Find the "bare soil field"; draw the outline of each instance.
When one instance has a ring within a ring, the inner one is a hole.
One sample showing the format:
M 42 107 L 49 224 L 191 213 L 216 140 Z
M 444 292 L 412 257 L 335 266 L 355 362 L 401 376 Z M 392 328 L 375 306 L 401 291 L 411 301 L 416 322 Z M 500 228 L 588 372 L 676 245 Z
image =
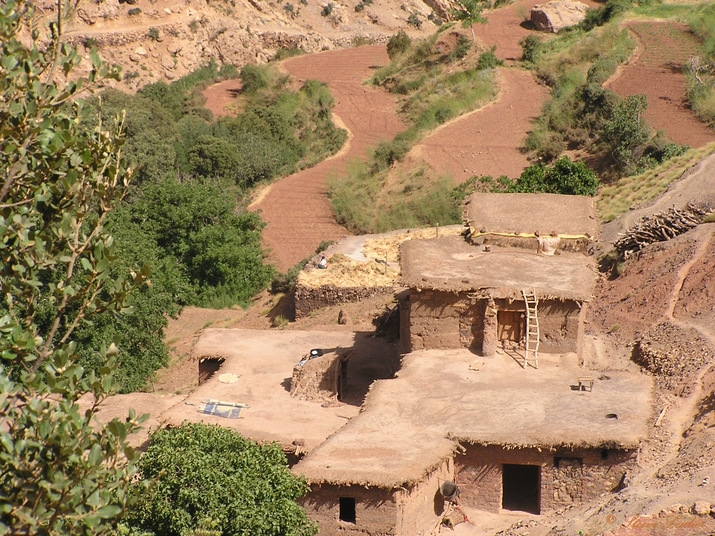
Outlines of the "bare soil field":
M 422 161 L 443 175 L 453 176 L 456 185 L 475 175 L 490 175 L 496 178 L 504 174 L 511 178 L 518 177 L 529 162 L 526 155 L 520 148 L 533 120 L 537 117 L 548 94 L 548 88 L 539 84 L 530 72 L 505 67 L 501 72 L 501 93 L 497 101 L 445 124 L 413 148 L 406 158 L 405 166 L 413 166 Z
M 693 147 L 700 147 L 715 140 L 715 131 L 697 119 L 686 102 L 686 81 L 682 71 L 690 57 L 696 54 L 697 42 L 686 26 L 673 23 L 647 22 L 631 22 L 627 26 L 636 37 L 639 43 L 638 51 L 628 64 L 620 69 L 616 76 L 605 85 L 623 97 L 636 94 L 646 94 L 648 105 L 645 118 L 653 128 L 665 131 L 670 140 Z

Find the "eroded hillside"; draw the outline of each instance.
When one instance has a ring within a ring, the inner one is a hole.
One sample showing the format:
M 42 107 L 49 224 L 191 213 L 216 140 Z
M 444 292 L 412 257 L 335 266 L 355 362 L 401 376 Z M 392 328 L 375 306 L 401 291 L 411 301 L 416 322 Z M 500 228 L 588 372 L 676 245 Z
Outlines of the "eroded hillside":
M 123 68 L 123 79 L 119 88 L 134 90 L 150 82 L 174 80 L 213 60 L 221 64 L 265 63 L 281 49 L 299 48 L 310 53 L 370 42 L 383 43 L 402 28 L 414 37 L 430 35 L 437 27 L 434 21 L 449 16 L 450 0 L 409 0 L 405 2 L 376 3 L 369 0 L 275 0 L 267 1 L 245 0 L 216 0 L 205 2 L 194 0 L 106 0 L 97 2 L 83 0 L 70 28 L 65 33 L 66 40 L 85 52 L 84 68 L 89 69 L 89 50 L 96 46 L 102 58 Z M 53 16 L 57 3 L 45 1 L 40 4 L 42 14 Z

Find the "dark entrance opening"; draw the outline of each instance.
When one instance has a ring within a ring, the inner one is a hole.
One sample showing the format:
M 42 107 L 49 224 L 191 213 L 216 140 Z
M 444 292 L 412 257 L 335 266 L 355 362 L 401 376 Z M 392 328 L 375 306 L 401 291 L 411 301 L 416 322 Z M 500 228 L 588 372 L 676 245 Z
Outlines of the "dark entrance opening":
M 540 466 L 534 465 L 526 465 L 504 464 L 502 468 L 503 472 L 503 484 L 502 509 L 523 511 L 535 514 L 540 514 Z
M 347 497 L 340 497 L 339 502 L 339 506 L 340 510 L 339 515 L 339 519 L 344 522 L 351 523 L 356 523 L 356 517 L 355 498 Z
M 525 329 L 523 318 L 525 312 L 500 310 L 497 313 L 497 332 L 499 341 L 509 341 L 518 343 L 522 340 Z
M 198 367 L 198 384 L 201 385 L 207 381 L 218 371 L 225 360 L 224 358 L 201 358 Z

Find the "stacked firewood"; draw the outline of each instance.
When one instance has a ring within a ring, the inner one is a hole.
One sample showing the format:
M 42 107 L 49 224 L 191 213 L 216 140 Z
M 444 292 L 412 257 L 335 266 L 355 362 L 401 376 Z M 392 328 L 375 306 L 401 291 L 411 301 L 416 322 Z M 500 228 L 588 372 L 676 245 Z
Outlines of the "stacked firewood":
M 671 208 L 667 211 L 644 217 L 633 226 L 615 242 L 614 246 L 621 259 L 625 259 L 642 248 L 654 242 L 667 241 L 695 227 L 703 222 L 704 217 L 713 210 L 690 202 L 682 209 Z

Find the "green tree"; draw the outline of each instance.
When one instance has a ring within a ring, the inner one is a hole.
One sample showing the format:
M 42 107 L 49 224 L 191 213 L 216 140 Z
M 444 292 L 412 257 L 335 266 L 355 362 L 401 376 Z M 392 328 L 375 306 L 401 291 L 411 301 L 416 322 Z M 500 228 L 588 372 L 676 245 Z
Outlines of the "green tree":
M 552 167 L 539 163 L 533 164 L 524 170 L 520 176 L 507 187 L 506 192 L 536 192 L 555 193 L 571 195 L 583 195 L 594 196 L 597 192 L 599 182 L 596 174 L 583 163 L 579 161 L 574 162 L 565 156 L 555 162 Z
M 306 493 L 307 487 L 305 480 L 291 474 L 280 446 L 276 444 L 258 445 L 232 430 L 213 425 L 183 423 L 180 427 L 156 432 L 149 447 L 138 463 L 140 475 L 145 479 L 134 484 L 131 489 L 139 501 L 128 513 L 125 519 L 128 526 L 163 536 L 180 536 L 200 528 L 210 528 L 223 535 L 279 536 L 310 536 L 317 533 L 316 525 L 308 520 L 304 511 L 294 501 Z
M 647 108 L 646 94 L 628 96 L 624 99 L 614 108 L 611 118 L 605 123 L 601 140 L 606 144 L 619 170 L 626 170 L 635 163 L 642 152 L 642 146 L 649 140 L 649 130 L 645 118 L 645 112 Z
M 125 195 L 131 175 L 123 166 L 121 124 L 100 123 L 90 131 L 82 127 L 86 109 L 78 98 L 81 90 L 90 89 L 108 73 L 95 53 L 91 55 L 94 68 L 85 80 L 70 77 L 82 58 L 61 40 L 62 28 L 70 18 L 72 7 L 60 2 L 48 36 L 41 35 L 31 2 L 8 0 L 0 5 L 0 236 L 0 289 L 5 300 L 0 306 L 0 534 L 105 534 L 128 503 L 125 491 L 133 472 L 134 453 L 125 440 L 137 423 L 134 415 L 101 426 L 93 422 L 98 403 L 110 392 L 118 350 L 115 346 L 95 348 L 104 361 L 95 374 L 78 363 L 77 329 L 101 313 L 121 314 L 128 304 L 129 292 L 143 284 L 147 271 L 113 273 L 117 245 L 104 227 L 110 214 Z M 90 406 L 80 411 L 79 399 L 87 393 Z M 21 38 L 31 37 L 27 47 Z
M 260 245 L 260 233 L 263 225 L 258 215 L 247 211 L 236 213 L 236 200 L 220 182 L 204 180 L 184 180 L 166 179 L 160 182 L 144 184 L 128 210 L 131 223 L 141 228 L 159 249 L 159 257 L 170 266 L 174 263 L 179 266 L 180 276 L 191 291 L 178 296 L 189 299 L 187 303 L 204 306 L 227 307 L 237 303 L 247 304 L 253 295 L 267 286 L 273 276 L 273 268 L 263 264 L 263 255 Z M 175 283 L 178 289 L 185 290 L 181 283 Z
M 469 28 L 472 34 L 473 42 L 475 42 L 476 38 L 473 25 L 479 23 L 483 24 L 488 21 L 482 16 L 482 11 L 490 6 L 490 2 L 487 0 L 457 0 L 459 8 L 452 11 L 455 20 L 460 21 L 463 28 L 465 29 Z

